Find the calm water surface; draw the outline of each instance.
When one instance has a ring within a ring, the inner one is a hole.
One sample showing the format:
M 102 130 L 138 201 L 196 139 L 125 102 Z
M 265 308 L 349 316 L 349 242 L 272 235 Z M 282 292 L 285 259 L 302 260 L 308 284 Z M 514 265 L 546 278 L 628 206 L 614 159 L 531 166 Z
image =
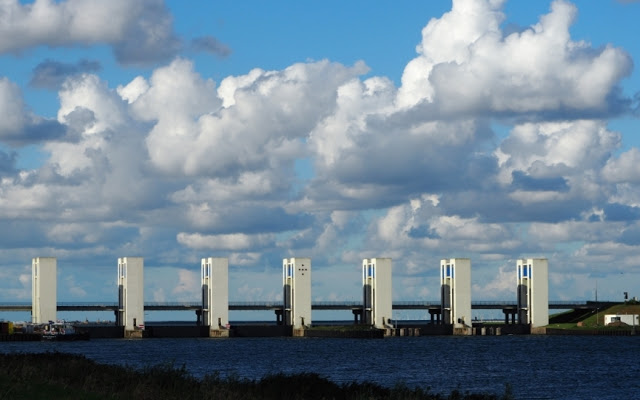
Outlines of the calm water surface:
M 517 399 L 640 399 L 640 337 L 538 336 L 504 336 L 464 337 L 438 336 L 437 337 L 391 338 L 376 340 L 342 339 L 280 338 L 182 339 L 146 339 L 142 340 L 102 339 L 80 342 L 57 343 L 41 342 L 0 342 L 0 352 L 34 352 L 57 351 L 83 354 L 99 362 L 141 367 L 171 361 L 177 366 L 185 365 L 188 371 L 198 377 L 218 371 L 222 376 L 233 375 L 255 379 L 271 373 L 315 372 L 336 382 L 371 381 L 387 386 L 402 383 L 413 386 L 430 387 L 433 392 L 448 393 L 453 389 L 465 391 L 503 394 L 506 383 L 510 383 Z

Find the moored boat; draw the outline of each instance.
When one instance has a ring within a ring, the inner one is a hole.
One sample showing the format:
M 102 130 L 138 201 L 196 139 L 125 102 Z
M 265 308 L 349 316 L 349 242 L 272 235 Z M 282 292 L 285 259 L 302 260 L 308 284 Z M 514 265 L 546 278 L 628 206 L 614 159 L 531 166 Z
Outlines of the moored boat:
M 42 335 L 43 340 L 63 341 L 84 340 L 88 340 L 90 335 L 86 332 L 78 331 L 72 324 L 64 322 L 53 322 L 51 321 L 43 326 Z

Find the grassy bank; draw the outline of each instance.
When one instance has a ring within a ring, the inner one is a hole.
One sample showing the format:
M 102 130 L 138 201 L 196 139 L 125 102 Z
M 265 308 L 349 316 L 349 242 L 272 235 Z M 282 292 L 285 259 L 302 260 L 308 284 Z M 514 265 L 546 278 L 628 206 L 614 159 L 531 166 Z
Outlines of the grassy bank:
M 352 383 L 339 385 L 315 374 L 308 373 L 288 376 L 277 374 L 254 380 L 235 378 L 223 378 L 215 374 L 199 379 L 190 376 L 185 369 L 163 364 L 138 370 L 125 367 L 99 364 L 82 356 L 60 353 L 29 354 L 17 353 L 13 354 L 0 354 L 0 398 L 16 400 L 31 399 L 155 399 L 365 399 L 511 399 L 508 387 L 504 395 L 462 393 L 457 390 L 446 396 L 432 393 L 427 389 L 411 388 L 399 385 L 391 389 L 372 383 Z
M 592 310 L 575 310 L 551 316 L 549 322 L 548 328 L 576 330 L 588 330 L 593 329 L 610 330 L 614 331 L 619 330 L 633 330 L 632 326 L 625 325 L 621 326 L 604 326 L 604 319 L 606 314 L 640 314 L 640 305 L 636 302 L 628 302 L 615 305 L 604 309 Z M 635 328 L 640 331 L 639 326 Z

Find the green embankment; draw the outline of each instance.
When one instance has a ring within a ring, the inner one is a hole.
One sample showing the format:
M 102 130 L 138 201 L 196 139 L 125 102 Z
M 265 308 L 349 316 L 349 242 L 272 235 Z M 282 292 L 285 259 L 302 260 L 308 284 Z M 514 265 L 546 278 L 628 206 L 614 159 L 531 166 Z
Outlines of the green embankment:
M 557 314 L 550 316 L 548 328 L 569 329 L 592 329 L 596 328 L 600 329 L 621 330 L 630 330 L 634 328 L 628 325 L 608 326 L 604 326 L 604 318 L 606 314 L 615 314 L 619 315 L 628 314 L 640 314 L 640 305 L 636 302 L 627 302 L 618 304 L 604 309 L 590 310 L 573 310 Z M 635 328 L 640 331 L 640 327 Z
M 214 399 L 218 400 L 233 399 L 318 399 L 417 399 L 496 399 L 513 399 L 509 386 L 502 396 L 491 394 L 473 394 L 454 390 L 448 395 L 433 394 L 427 389 L 415 388 L 399 385 L 391 389 L 372 383 L 359 383 L 337 384 L 312 373 L 292 375 L 275 374 L 258 380 L 235 378 L 221 378 L 218 374 L 207 375 L 202 380 L 189 375 L 184 367 L 177 368 L 170 364 L 163 364 L 138 370 L 119 366 L 99 364 L 82 356 L 60 353 L 27 354 L 23 353 L 0 354 L 0 399 L 24 400 L 39 399 L 87 399 L 91 400 L 122 399 L 182 399 Z

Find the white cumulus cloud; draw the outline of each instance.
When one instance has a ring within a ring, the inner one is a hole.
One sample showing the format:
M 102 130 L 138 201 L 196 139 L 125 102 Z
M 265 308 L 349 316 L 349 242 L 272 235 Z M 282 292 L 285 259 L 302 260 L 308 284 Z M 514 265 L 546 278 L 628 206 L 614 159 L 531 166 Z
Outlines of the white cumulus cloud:
M 180 41 L 173 30 L 172 18 L 162 0 L 143 0 L 131 2 L 124 0 L 99 1 L 85 0 L 69 0 L 57 2 L 46 0 L 37 0 L 31 3 L 24 4 L 17 0 L 3 0 L 0 4 L 0 53 L 19 53 L 27 49 L 39 46 L 61 47 L 79 45 L 108 44 L 112 46 L 117 59 L 122 63 L 131 64 L 165 60 L 175 55 L 181 46 Z

